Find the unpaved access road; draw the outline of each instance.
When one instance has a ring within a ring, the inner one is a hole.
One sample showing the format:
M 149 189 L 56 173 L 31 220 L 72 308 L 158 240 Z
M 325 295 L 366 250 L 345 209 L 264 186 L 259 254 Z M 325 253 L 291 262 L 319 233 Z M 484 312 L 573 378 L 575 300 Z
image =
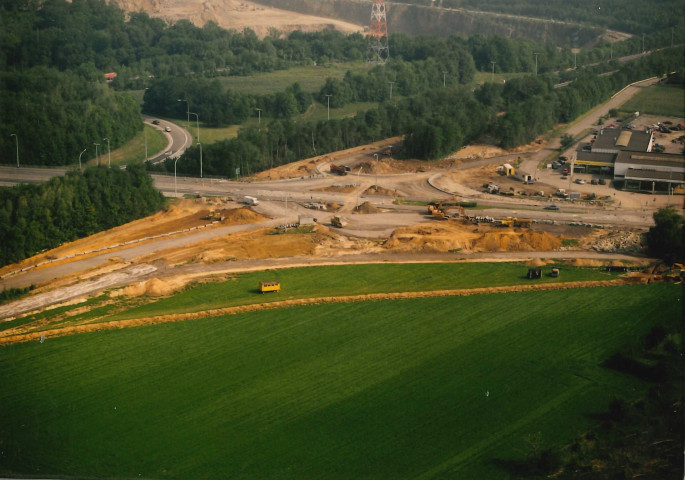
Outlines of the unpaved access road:
M 575 251 L 539 251 L 534 252 L 440 253 L 413 253 L 351 254 L 335 257 L 299 257 L 238 260 L 207 265 L 195 264 L 179 266 L 168 272 L 169 276 L 200 274 L 205 276 L 259 270 L 313 266 L 372 263 L 413 263 L 475 261 L 483 262 L 492 261 L 527 261 L 531 259 L 581 259 L 609 261 L 633 261 L 637 259 L 631 255 Z M 14 317 L 18 315 L 75 299 L 83 299 L 106 290 L 156 277 L 164 280 L 164 274 L 153 265 L 143 264 L 128 267 L 116 272 L 106 274 L 94 279 L 59 288 L 0 306 L 0 319 Z

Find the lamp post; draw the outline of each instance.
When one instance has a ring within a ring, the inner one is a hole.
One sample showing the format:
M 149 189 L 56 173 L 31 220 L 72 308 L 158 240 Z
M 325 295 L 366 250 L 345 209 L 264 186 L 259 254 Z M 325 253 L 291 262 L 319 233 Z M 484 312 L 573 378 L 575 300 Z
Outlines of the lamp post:
M 16 154 L 17 168 L 19 168 L 19 158 L 18 139 L 18 135 L 14 133 L 13 133 L 9 135 L 11 136 L 10 137 L 14 136 L 15 137 L 16 149 Z
M 393 85 L 395 82 L 390 81 L 388 82 L 390 85 L 390 101 L 392 98 L 392 89 Z
M 359 176 L 361 171 L 363 167 L 360 167 L 357 174 L 358 178 L 357 187 L 357 196 L 356 207 L 358 211 L 359 209 L 359 193 L 360 183 Z
M 538 71 L 538 57 L 539 53 L 534 53 L 535 59 L 535 74 L 537 77 Z
M 181 157 L 177 157 L 174 162 L 174 181 L 175 197 L 177 197 L 177 176 L 176 172 L 177 172 L 176 168 L 176 164 L 178 160 Z
M 111 168 L 111 155 L 110 142 L 108 138 L 103 138 L 103 141 L 107 141 L 108 147 L 108 167 Z
M 179 102 L 185 102 L 187 107 L 187 127 L 189 130 L 189 104 L 188 100 L 180 99 L 176 100 Z
M 262 109 L 258 108 L 256 109 L 258 112 L 258 128 L 261 128 L 261 113 Z
M 101 144 L 97 143 L 94 143 L 96 152 L 97 163 L 99 167 L 100 163 L 100 162 L 98 154 L 98 146 Z
M 492 72 L 491 81 L 494 82 L 494 77 L 495 63 L 496 63 L 495 61 L 491 61 L 492 67 Z
M 197 140 L 198 144 L 200 141 L 200 134 L 199 119 L 199 115 L 196 113 L 190 112 L 188 113 L 196 116 Z
M 79 155 L 79 171 L 82 171 L 81 157 L 83 154 L 87 149 L 87 148 L 83 150 Z
M 443 74 L 443 89 L 446 85 L 446 73 L 448 73 L 444 71 L 442 72 Z
M 376 183 L 375 189 L 377 193 L 378 191 L 378 154 L 374 152 L 374 156 L 376 161 L 376 178 L 375 185 Z
M 327 119 L 330 120 L 330 96 L 331 98 L 332 94 L 327 94 L 325 95 L 327 98 Z
M 574 52 L 574 69 L 577 69 L 577 52 Z
M 200 178 L 203 178 L 202 165 L 202 158 L 203 160 L 202 153 L 202 145 L 199 141 L 197 144 L 199 146 L 200 150 Z

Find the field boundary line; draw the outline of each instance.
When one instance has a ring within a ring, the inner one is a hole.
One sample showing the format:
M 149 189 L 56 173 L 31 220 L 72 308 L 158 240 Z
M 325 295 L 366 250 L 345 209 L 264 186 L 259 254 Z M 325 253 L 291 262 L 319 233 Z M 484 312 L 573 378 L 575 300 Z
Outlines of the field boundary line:
M 420 298 L 432 298 L 450 296 L 464 296 L 501 293 L 560 290 L 582 288 L 593 288 L 626 285 L 638 283 L 635 278 L 621 278 L 621 279 L 526 285 L 519 285 L 447 290 L 377 293 L 329 297 L 317 297 L 294 299 L 227 307 L 187 313 L 169 314 L 134 319 L 76 325 L 53 329 L 0 337 L 0 346 L 22 343 L 44 339 L 94 332 L 153 325 L 214 317 L 298 306 L 318 305 L 332 303 L 352 303 L 370 301 L 397 300 Z

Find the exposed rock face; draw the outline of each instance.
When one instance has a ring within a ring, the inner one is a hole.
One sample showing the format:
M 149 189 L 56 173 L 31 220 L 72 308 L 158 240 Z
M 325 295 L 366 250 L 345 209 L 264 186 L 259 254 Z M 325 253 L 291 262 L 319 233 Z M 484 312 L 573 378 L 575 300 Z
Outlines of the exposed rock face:
M 335 29 L 347 33 L 362 31 L 363 27 L 349 22 L 288 11 L 243 0 L 113 0 L 124 10 L 128 12 L 147 12 L 150 16 L 161 18 L 170 23 L 185 19 L 200 27 L 211 21 L 223 28 L 241 31 L 246 28 L 252 29 L 261 39 L 267 35 L 270 29 L 275 29 L 285 34 L 295 30 L 306 31 L 315 31 L 327 29 Z

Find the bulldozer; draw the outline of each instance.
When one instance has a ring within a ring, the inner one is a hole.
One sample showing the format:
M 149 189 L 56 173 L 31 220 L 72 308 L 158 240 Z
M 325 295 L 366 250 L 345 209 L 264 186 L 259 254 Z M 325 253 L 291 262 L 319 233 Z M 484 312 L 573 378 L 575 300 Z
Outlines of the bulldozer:
M 339 216 L 335 216 L 331 217 L 331 224 L 336 227 L 341 228 L 343 228 L 347 223 Z
M 217 221 L 221 221 L 222 219 L 221 211 L 212 209 L 210 210 L 209 210 L 208 214 L 203 217 L 204 220 Z

